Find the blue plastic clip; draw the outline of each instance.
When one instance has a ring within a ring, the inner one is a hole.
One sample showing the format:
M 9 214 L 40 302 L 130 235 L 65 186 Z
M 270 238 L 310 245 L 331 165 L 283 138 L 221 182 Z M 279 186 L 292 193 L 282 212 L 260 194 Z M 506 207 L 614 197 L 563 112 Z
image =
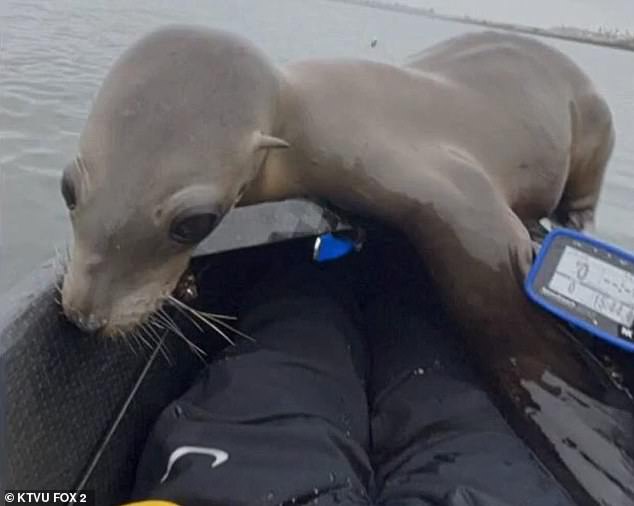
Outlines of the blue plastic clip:
M 326 233 L 317 238 L 314 245 L 313 255 L 313 259 L 318 262 L 322 262 L 334 260 L 349 254 L 357 249 L 357 245 L 353 239 L 345 236 L 336 236 L 331 233 Z

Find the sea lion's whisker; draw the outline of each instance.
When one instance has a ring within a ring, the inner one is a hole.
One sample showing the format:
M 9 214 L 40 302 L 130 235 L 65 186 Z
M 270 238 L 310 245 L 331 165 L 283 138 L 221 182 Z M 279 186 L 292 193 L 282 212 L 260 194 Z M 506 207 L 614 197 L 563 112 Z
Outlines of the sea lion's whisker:
M 155 320 L 157 319 L 153 319 L 148 321 L 150 325 L 150 327 L 153 331 L 155 333 L 158 331 L 170 331 L 171 329 L 164 324 L 159 321 Z
M 170 322 L 173 326 L 177 326 L 176 322 L 172 316 L 163 308 L 162 307 L 158 309 L 157 314 L 162 315 L 162 316 L 166 321 Z M 188 316 L 187 314 L 188 318 L 190 318 L 189 314 Z
M 153 315 L 154 319 L 150 321 L 152 323 L 161 322 L 162 326 L 161 328 L 170 329 L 176 332 L 177 331 L 177 327 L 175 323 L 164 310 L 160 309 Z
M 63 264 L 63 259 L 62 254 L 58 247 L 56 246 L 54 246 L 55 258 L 56 267 L 61 267 Z
M 129 333 L 128 337 L 130 340 L 130 342 L 134 344 L 135 349 L 140 348 L 142 352 L 143 349 L 142 344 L 141 346 L 137 337 L 133 331 L 133 333 Z
M 168 295 L 167 299 L 166 300 L 176 307 L 179 307 L 184 309 L 194 314 L 196 314 L 197 310 L 196 310 L 190 306 L 171 295 Z
M 173 321 L 168 318 L 166 314 L 162 313 L 157 313 L 155 316 L 156 319 L 163 324 L 164 328 L 170 330 L 179 336 L 183 335 L 181 330 L 177 327 Z
M 54 246 L 55 257 L 54 262 L 55 262 L 54 267 L 55 273 L 63 275 L 66 274 L 69 262 L 70 262 L 70 254 L 68 249 L 68 245 L 66 242 L 64 250 L 59 250 L 58 246 Z
M 204 363 L 205 363 L 206 352 L 199 347 L 189 339 L 180 333 L 176 335 L 178 335 L 188 346 L 195 355 Z
M 233 346 L 235 346 L 235 341 L 234 341 L 224 332 L 217 326 L 213 323 L 209 321 L 205 320 L 207 324 L 208 325 L 214 330 L 222 336 L 227 342 Z
M 177 310 L 189 320 L 200 332 L 204 332 L 203 328 L 200 326 L 184 308 L 176 304 L 171 300 L 170 301 L 171 296 L 167 300 L 171 307 L 173 307 Z
M 134 352 L 135 355 L 137 355 L 138 349 L 136 348 L 140 347 L 142 351 L 142 346 L 140 346 L 138 339 L 134 333 L 130 334 L 129 332 L 125 337 L 132 348 Z
M 155 316 L 160 319 L 158 321 L 164 322 L 169 330 L 171 330 L 186 343 L 195 354 L 204 362 L 204 357 L 207 353 L 196 345 L 183 334 L 173 323 L 166 320 L 164 316 L 158 313 Z
M 236 321 L 239 318 L 236 316 L 226 315 L 222 314 L 205 312 L 203 311 L 199 311 L 205 315 L 215 319 L 232 320 Z
M 146 346 L 148 350 L 152 351 L 153 349 L 152 345 L 150 343 L 142 333 L 141 334 L 142 327 L 138 327 L 135 331 L 134 333 L 139 342 Z
M 156 337 L 153 335 L 148 333 L 147 330 L 149 326 L 149 318 L 145 321 L 139 325 L 139 331 L 144 333 L 144 334 L 148 340 L 155 344 L 157 343 Z
M 168 302 L 178 309 L 179 308 L 186 311 L 197 318 L 201 321 L 208 325 L 210 323 L 208 317 L 215 321 L 219 318 L 213 313 L 207 313 L 203 311 L 194 308 L 179 300 L 172 296 L 168 296 Z M 191 318 L 191 316 L 188 317 Z
M 159 335 L 152 331 L 155 330 L 150 327 L 149 321 L 140 326 L 140 331 L 142 332 L 147 336 L 149 340 L 153 342 L 155 345 L 159 347 L 159 352 L 163 355 L 169 366 L 173 365 L 170 359 L 165 350 L 162 342 Z
M 133 334 L 133 338 L 140 351 L 141 355 L 143 355 L 144 347 L 144 346 L 137 332 L 135 331 Z
M 161 325 L 152 320 L 149 326 L 147 326 L 147 331 L 157 338 L 157 340 L 162 341 L 162 348 L 161 352 L 164 356 L 169 365 L 173 364 L 172 358 L 170 356 L 170 352 L 168 344 L 165 340 L 162 340 L 161 336 L 158 331 L 161 329 L 157 326 Z M 163 332 L 166 332 L 165 328 L 162 328 Z M 158 328 L 153 328 L 156 326 Z
M 207 356 L 206 352 L 199 347 L 194 343 L 192 341 L 185 337 L 181 337 L 199 359 L 204 363 L 206 363 L 205 357 Z
M 134 355 L 137 356 L 137 352 L 130 341 L 130 340 L 128 337 L 128 336 L 121 332 L 120 335 L 122 340 L 131 350 Z
M 235 343 L 229 336 L 213 323 L 198 314 L 194 311 L 192 311 L 192 314 L 200 319 L 200 321 L 204 323 L 223 337 L 230 345 L 235 346 Z
M 235 342 L 215 324 L 220 325 L 241 336 L 253 342 L 256 340 L 223 321 L 222 318 L 229 319 L 238 319 L 235 317 L 214 313 L 210 313 L 203 311 L 194 309 L 181 301 L 170 296 L 170 302 L 178 307 L 186 309 L 203 322 L 221 335 L 233 346 L 235 346 Z
M 224 327 L 238 335 L 252 342 L 256 342 L 256 339 L 248 335 L 218 318 L 213 315 L 213 313 L 207 313 L 201 311 L 201 313 L 211 319 L 215 323 Z
M 210 315 L 217 319 L 232 320 L 238 320 L 238 316 L 229 315 L 217 313 L 211 313 L 205 312 L 205 314 Z M 203 291 L 199 293 L 213 293 L 215 294 L 216 292 L 207 291 Z M 183 302 L 177 299 L 178 301 L 182 303 Z
M 202 315 L 200 311 L 194 309 L 180 301 L 172 296 L 169 296 L 168 300 L 191 312 L 191 314 L 198 318 L 201 321 L 221 335 L 225 340 L 233 346 L 235 346 L 235 342 L 224 332 L 217 326 Z
M 160 308 L 155 314 L 155 318 L 159 318 L 166 324 L 168 328 L 172 330 L 179 335 L 183 335 L 182 331 L 175 321 L 164 309 Z M 189 315 L 188 318 L 192 318 Z
M 174 297 L 170 295 L 167 299 L 168 303 L 177 309 L 183 314 L 186 314 L 191 321 L 192 319 L 192 315 L 203 321 L 200 316 L 199 311 L 186 304 Z M 197 325 L 200 330 L 203 331 L 201 327 Z

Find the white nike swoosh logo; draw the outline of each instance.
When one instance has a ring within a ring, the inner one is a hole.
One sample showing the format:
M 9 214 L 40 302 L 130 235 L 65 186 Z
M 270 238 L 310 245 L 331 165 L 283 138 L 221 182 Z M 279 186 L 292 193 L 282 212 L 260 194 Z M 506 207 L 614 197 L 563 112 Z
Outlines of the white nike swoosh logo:
M 211 448 L 192 446 L 184 446 L 178 448 L 172 452 L 168 460 L 167 468 L 163 476 L 160 481 L 161 484 L 166 480 L 175 462 L 184 456 L 192 454 L 203 455 L 212 457 L 214 460 L 211 465 L 212 469 L 221 465 L 227 461 L 229 457 L 228 453 L 222 450 Z

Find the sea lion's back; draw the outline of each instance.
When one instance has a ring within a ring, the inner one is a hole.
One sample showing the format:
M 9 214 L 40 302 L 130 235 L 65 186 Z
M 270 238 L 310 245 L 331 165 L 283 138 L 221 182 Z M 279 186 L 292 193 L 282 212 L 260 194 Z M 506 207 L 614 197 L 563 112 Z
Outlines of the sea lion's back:
M 585 93 L 593 87 L 588 77 L 567 55 L 557 49 L 534 38 L 513 34 L 489 31 L 466 34 L 453 38 L 430 47 L 411 57 L 406 63 L 407 67 L 426 72 L 438 74 L 471 87 L 484 90 L 492 90 L 507 85 L 517 89 L 528 89 L 531 83 L 567 91 L 575 95 Z

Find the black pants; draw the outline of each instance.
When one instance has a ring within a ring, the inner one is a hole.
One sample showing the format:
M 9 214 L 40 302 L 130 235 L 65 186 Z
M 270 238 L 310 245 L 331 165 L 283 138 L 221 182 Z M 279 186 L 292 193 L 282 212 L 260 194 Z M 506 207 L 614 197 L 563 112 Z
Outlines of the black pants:
M 258 344 L 241 343 L 210 364 L 192 388 L 163 412 L 149 439 L 138 470 L 135 499 L 168 499 L 183 505 L 368 504 L 395 505 L 567 505 L 572 503 L 504 422 L 469 369 L 456 338 L 434 322 L 433 307 L 422 292 L 404 282 L 391 284 L 360 310 L 354 296 L 320 268 L 315 266 L 282 275 L 278 272 L 253 289 L 242 316 L 242 329 L 256 339 Z

